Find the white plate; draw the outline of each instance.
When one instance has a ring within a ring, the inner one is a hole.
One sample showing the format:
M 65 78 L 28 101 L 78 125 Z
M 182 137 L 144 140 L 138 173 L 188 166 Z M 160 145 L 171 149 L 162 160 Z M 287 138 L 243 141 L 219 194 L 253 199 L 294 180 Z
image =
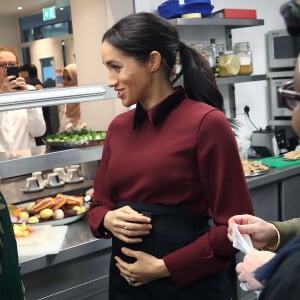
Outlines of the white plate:
M 74 180 L 70 180 L 66 179 L 65 182 L 65 183 L 70 184 L 78 183 L 84 181 L 84 177 L 79 177 L 78 179 Z
M 30 224 L 28 225 L 38 225 L 36 224 L 43 225 L 53 225 L 51 226 L 65 225 L 76 221 L 82 218 L 85 214 L 85 213 L 83 214 L 79 214 L 71 217 L 67 217 L 59 220 L 51 220 L 38 223 Z
M 49 184 L 45 182 L 45 187 L 48 188 L 55 188 L 63 186 L 65 183 L 64 181 L 60 181 L 60 183 L 55 185 L 49 185 Z
M 27 225 L 32 226 L 50 225 L 55 226 L 61 225 L 65 225 L 76 221 L 82 218 L 85 214 L 84 212 L 83 214 L 73 215 L 75 216 L 68 217 L 62 218 L 64 219 L 54 220 L 44 221 L 36 223 L 27 223 Z M 17 224 L 21 224 L 19 223 L 14 223 Z
M 40 187 L 34 190 L 28 190 L 24 187 L 25 188 L 21 188 L 21 191 L 25 193 L 33 193 L 41 191 L 44 189 L 44 186 L 40 186 Z

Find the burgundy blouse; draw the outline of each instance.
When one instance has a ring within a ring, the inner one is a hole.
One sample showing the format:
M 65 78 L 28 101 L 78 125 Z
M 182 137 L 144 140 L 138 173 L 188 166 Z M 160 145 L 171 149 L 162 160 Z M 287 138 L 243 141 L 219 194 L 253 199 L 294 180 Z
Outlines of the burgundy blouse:
M 227 219 L 236 214 L 253 214 L 253 207 L 243 171 L 234 134 L 223 112 L 203 103 L 186 98 L 183 88 L 177 88 L 173 94 L 148 111 L 144 111 L 140 105 L 135 109 L 117 116 L 110 124 L 104 146 L 102 159 L 95 179 L 94 188 L 96 200 L 92 203 L 89 213 L 89 221 L 93 235 L 100 238 L 108 238 L 100 228 L 107 211 L 115 208 L 118 201 L 130 201 L 140 203 L 175 205 L 205 217 L 211 218 L 215 225 L 206 233 L 190 244 L 167 255 L 163 258 L 174 282 L 179 286 L 183 286 L 209 274 L 225 269 L 235 251 L 227 237 Z

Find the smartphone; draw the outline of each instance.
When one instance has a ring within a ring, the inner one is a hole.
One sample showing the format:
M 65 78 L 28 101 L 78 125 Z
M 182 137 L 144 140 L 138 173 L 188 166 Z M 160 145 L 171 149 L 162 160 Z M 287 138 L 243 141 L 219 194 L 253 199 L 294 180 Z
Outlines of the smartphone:
M 19 67 L 17 66 L 8 66 L 7 69 L 7 76 L 9 76 L 14 75 L 16 78 L 19 77 Z

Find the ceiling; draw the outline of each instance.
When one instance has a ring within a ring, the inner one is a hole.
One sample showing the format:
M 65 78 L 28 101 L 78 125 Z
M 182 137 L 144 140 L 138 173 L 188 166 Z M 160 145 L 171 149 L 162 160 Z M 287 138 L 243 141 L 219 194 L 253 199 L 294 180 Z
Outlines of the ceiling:
M 14 0 L 1 0 L 1 8 L 0 15 L 28 15 L 28 14 L 41 12 L 43 7 L 44 7 L 55 5 L 58 9 L 58 7 L 62 7 L 70 5 L 70 1 L 68 0 Z M 24 8 L 21 10 L 17 10 L 18 6 L 22 6 Z

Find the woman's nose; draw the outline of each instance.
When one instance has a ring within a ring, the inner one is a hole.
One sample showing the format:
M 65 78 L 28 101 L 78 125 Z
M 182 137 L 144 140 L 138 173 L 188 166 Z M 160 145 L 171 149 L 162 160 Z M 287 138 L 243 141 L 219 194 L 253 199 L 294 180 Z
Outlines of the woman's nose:
M 107 83 L 109 87 L 113 87 L 116 86 L 117 82 L 117 81 L 116 77 L 112 76 L 109 76 L 108 78 L 108 82 Z

